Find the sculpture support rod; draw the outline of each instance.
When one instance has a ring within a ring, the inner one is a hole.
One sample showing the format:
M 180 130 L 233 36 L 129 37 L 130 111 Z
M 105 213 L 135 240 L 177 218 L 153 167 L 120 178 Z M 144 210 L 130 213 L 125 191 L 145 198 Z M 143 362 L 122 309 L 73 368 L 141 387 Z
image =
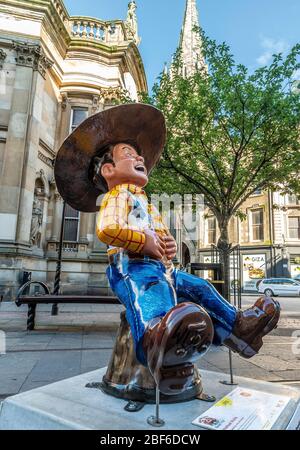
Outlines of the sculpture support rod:
M 156 414 L 157 415 L 148 417 L 147 422 L 152 426 L 157 427 L 161 427 L 165 425 L 165 424 L 164 420 L 159 417 L 160 396 L 159 386 L 157 385 L 156 385 Z

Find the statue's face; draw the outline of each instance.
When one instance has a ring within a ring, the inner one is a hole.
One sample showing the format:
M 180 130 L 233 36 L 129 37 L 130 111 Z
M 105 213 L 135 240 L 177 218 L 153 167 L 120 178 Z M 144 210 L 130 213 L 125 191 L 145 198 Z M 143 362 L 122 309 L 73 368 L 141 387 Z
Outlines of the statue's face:
M 143 187 L 148 183 L 148 177 L 147 170 L 144 163 L 144 158 L 138 154 L 134 147 L 128 144 L 120 143 L 114 146 L 113 153 L 112 153 L 114 164 L 108 163 L 103 165 L 101 173 L 107 182 L 109 186 L 126 183 L 130 184 L 134 184 L 138 186 Z

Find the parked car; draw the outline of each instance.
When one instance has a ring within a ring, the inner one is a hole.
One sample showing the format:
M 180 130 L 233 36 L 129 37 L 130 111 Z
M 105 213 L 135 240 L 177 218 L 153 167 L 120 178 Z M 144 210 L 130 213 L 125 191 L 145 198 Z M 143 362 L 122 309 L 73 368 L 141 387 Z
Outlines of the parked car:
M 300 296 L 300 281 L 290 278 L 267 278 L 269 279 L 264 279 L 259 283 L 258 288 L 258 293 L 263 293 L 270 296 Z

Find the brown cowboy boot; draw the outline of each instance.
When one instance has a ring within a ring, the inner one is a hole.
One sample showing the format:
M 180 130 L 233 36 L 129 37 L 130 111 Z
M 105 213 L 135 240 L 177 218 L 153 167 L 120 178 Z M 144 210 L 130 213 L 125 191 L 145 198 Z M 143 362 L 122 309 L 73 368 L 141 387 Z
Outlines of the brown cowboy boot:
M 161 392 L 167 395 L 174 395 L 183 392 L 190 384 L 193 378 L 194 372 L 194 362 L 207 351 L 213 339 L 213 326 L 210 318 L 204 309 L 199 306 L 192 303 L 185 302 L 177 305 L 173 308 L 162 318 L 156 318 L 149 324 L 143 340 L 143 348 L 147 359 L 148 367 L 158 386 Z
M 245 358 L 249 358 L 257 354 L 263 343 L 262 338 L 276 327 L 280 316 L 280 304 L 276 301 L 269 297 L 264 296 L 259 298 L 252 307 L 243 311 L 238 311 L 236 321 L 232 333 L 223 343 L 225 345 Z

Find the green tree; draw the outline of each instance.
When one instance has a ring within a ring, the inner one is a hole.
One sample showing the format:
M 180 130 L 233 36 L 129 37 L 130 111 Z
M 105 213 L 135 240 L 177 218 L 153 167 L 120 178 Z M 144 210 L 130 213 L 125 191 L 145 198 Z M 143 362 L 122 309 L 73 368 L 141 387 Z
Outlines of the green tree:
M 232 245 L 229 241 L 228 227 L 230 219 L 235 215 L 243 218 L 239 208 L 251 194 L 259 188 L 300 194 L 299 175 L 300 151 L 299 130 L 300 108 L 300 96 L 293 91 L 292 87 L 294 72 L 300 68 L 299 60 L 300 44 L 295 45 L 284 59 L 282 54 L 274 55 L 271 65 L 259 68 L 252 73 L 243 65 L 235 62 L 227 43 L 218 44 L 199 31 L 202 35 L 203 51 L 207 66 L 199 69 L 190 77 L 184 77 L 180 52 L 176 52 L 171 72 L 161 74 L 159 81 L 154 87 L 152 95 L 143 95 L 143 101 L 158 107 L 165 114 L 168 132 L 167 143 L 161 162 L 152 174 L 148 188 L 149 192 L 186 193 L 202 193 L 205 197 L 205 202 L 217 219 L 220 232 L 220 237 L 217 244 L 224 267 L 226 285 L 225 294 L 229 297 L 229 256 Z

